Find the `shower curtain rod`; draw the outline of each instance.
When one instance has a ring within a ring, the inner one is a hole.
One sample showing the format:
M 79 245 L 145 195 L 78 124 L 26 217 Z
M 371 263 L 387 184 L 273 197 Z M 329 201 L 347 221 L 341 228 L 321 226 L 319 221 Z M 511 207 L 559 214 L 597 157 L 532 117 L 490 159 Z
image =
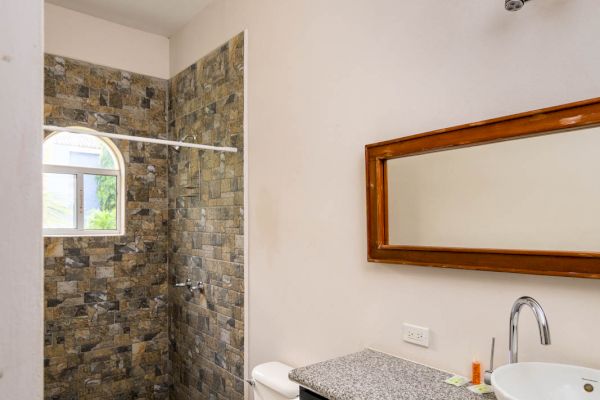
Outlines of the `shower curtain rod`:
M 50 125 L 43 125 L 43 129 L 46 131 L 56 131 L 80 134 L 86 134 L 94 136 L 105 137 L 113 139 L 133 141 L 160 144 L 170 146 L 176 146 L 193 148 L 207 150 L 236 153 L 238 148 L 230 147 L 222 147 L 207 145 L 183 142 L 160 139 L 150 138 L 135 136 L 124 135 L 77 128 L 69 128 Z

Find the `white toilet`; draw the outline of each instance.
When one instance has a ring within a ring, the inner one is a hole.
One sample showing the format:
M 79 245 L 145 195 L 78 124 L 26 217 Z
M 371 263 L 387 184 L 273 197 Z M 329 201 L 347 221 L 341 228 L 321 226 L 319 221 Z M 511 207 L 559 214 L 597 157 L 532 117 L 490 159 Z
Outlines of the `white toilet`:
M 254 395 L 254 400 L 286 400 L 290 399 L 299 400 L 299 385 L 295 383 L 288 378 L 288 374 L 294 368 L 279 362 L 270 362 L 258 365 L 252 370 L 252 377 L 254 381 L 253 391 Z

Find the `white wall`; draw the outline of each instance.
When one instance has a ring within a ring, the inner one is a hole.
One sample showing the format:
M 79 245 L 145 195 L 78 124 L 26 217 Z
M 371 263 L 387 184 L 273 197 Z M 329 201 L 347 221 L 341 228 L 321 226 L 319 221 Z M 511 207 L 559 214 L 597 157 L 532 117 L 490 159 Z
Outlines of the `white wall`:
M 0 166 L 0 219 L 2 226 L 0 233 L 0 314 L 2 318 L 0 325 L 0 399 L 42 399 L 43 375 L 43 283 L 41 224 L 41 135 L 42 113 L 42 12 L 43 4 L 41 0 L 12 1 L 0 0 L 0 24 L 2 31 L 0 38 L 0 104 Z
M 165 79 L 169 79 L 169 40 L 165 37 L 131 28 L 74 11 L 46 3 L 45 10 L 45 52 L 111 67 Z
M 600 32 L 598 0 L 533 0 L 519 13 L 504 12 L 502 1 L 438 0 L 411 1 L 221 0 L 206 9 L 171 39 L 171 72 L 176 73 L 244 28 L 248 28 L 249 195 L 250 243 L 249 349 L 251 366 L 274 358 L 298 366 L 371 346 L 447 370 L 466 373 L 474 355 L 487 361 L 490 337 L 497 336 L 499 364 L 506 362 L 509 308 L 515 299 L 524 294 L 536 297 L 546 309 L 552 329 L 553 345 L 541 348 L 532 316 L 524 313 L 520 359 L 570 362 L 600 368 L 600 347 L 594 344 L 600 328 L 600 281 L 374 264 L 366 262 L 366 244 L 363 146 L 368 143 L 473 121 L 600 96 L 600 54 L 595 50 Z M 432 328 L 432 347 L 424 349 L 401 342 L 401 323 L 405 321 Z

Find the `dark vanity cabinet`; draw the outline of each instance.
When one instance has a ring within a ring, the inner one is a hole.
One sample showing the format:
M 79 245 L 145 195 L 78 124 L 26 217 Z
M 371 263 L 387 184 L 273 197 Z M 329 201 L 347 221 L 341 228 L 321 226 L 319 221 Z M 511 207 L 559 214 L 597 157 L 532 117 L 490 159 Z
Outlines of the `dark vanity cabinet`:
M 328 399 L 313 392 L 303 387 L 300 387 L 300 400 L 328 400 Z

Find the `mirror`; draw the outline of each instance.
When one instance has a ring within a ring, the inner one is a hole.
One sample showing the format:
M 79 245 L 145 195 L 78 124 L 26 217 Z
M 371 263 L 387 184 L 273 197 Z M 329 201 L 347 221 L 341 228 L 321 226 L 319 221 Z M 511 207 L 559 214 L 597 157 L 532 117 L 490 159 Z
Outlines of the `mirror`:
M 600 98 L 588 100 L 400 138 L 366 146 L 367 240 L 369 261 L 401 264 L 600 279 L 600 113 Z
M 563 251 L 600 251 L 600 127 L 545 135 L 387 160 L 389 245 L 552 250 Z

